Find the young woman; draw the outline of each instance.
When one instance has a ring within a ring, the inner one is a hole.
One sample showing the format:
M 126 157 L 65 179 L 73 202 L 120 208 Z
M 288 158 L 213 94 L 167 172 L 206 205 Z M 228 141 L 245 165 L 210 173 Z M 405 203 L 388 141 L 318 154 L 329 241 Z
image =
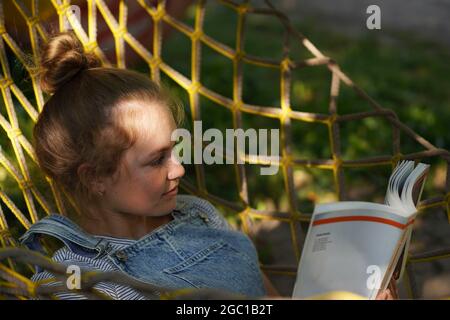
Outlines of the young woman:
M 55 213 L 34 224 L 21 238 L 22 243 L 35 250 L 41 250 L 39 239 L 40 235 L 49 235 L 63 242 L 64 246 L 54 253 L 53 260 L 91 270 L 120 271 L 141 281 L 168 288 L 214 288 L 253 297 L 277 294 L 260 269 L 257 252 L 251 240 L 243 233 L 233 230 L 217 210 L 208 202 L 195 196 L 177 195 L 179 182 L 185 171 L 172 152 L 174 145 L 171 135 L 183 118 L 182 108 L 173 102 L 169 95 L 147 77 L 134 71 L 102 67 L 94 55 L 85 53 L 79 41 L 71 32 L 59 34 L 51 39 L 42 50 L 40 79 L 43 90 L 53 94 L 45 104 L 34 129 L 34 143 L 39 165 L 44 172 L 73 196 L 82 214 L 70 219 Z M 95 288 L 117 299 L 144 299 L 143 295 L 131 288 L 110 283 L 99 283 Z M 49 272 L 38 269 L 32 280 L 36 281 L 54 277 Z M 75 292 L 58 295 L 67 299 L 83 299 L 82 295 Z
M 39 239 L 43 235 L 53 236 L 65 245 L 54 253 L 52 259 L 66 265 L 75 265 L 87 270 L 120 271 L 140 281 L 167 288 L 213 288 L 252 297 L 278 296 L 277 292 L 261 271 L 256 249 L 248 236 L 233 229 L 215 208 L 207 201 L 194 196 L 178 195 L 179 182 L 184 174 L 183 167 L 172 154 L 174 144 L 170 136 L 183 119 L 183 109 L 173 101 L 168 93 L 144 75 L 129 70 L 100 67 L 100 63 L 94 55 L 85 53 L 79 40 L 70 32 L 55 35 L 45 46 L 41 54 L 40 77 L 42 90 L 53 94 L 45 104 L 34 129 L 34 145 L 39 165 L 43 172 L 70 193 L 81 211 L 81 216 L 69 218 L 55 213 L 36 222 L 21 238 L 21 242 L 31 249 L 43 252 Z M 145 299 L 144 295 L 130 287 L 100 281 L 94 288 L 116 299 Z M 36 281 L 53 278 L 53 274 L 38 268 L 31 280 Z M 87 297 L 75 292 L 57 294 L 62 299 L 83 299 Z M 389 290 L 380 294 L 379 299 L 389 299 L 393 296 Z

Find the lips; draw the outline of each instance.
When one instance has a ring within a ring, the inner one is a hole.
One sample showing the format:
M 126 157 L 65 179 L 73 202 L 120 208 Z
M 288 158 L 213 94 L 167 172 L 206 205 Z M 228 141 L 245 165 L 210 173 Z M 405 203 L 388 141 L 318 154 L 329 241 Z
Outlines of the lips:
M 178 185 L 176 186 L 163 194 L 163 195 L 167 195 L 176 193 L 178 188 Z

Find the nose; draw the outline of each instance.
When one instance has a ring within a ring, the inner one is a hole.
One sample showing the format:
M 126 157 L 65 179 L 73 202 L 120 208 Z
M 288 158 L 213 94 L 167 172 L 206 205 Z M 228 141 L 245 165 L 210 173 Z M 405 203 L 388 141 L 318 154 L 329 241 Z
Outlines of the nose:
M 183 166 L 179 161 L 177 158 L 177 156 L 172 153 L 171 156 L 170 161 L 170 165 L 168 173 L 168 178 L 169 180 L 173 180 L 181 178 L 185 174 L 185 170 Z

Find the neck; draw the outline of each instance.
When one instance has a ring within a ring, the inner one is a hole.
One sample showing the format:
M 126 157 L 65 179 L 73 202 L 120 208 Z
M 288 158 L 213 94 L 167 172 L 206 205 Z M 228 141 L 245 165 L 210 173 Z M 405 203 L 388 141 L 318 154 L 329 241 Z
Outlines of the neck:
M 94 235 L 110 236 L 112 237 L 132 239 L 139 239 L 159 227 L 169 222 L 174 219 L 170 213 L 162 216 L 141 216 L 125 213 L 114 212 L 96 209 L 94 214 L 91 212 L 86 214 L 83 212 L 79 220 L 79 225 L 87 232 Z

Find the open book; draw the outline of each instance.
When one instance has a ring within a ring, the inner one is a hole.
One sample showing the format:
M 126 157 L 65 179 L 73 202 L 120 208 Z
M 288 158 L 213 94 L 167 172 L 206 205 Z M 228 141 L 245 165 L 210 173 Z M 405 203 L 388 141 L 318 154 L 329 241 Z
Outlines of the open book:
M 326 293 L 332 291 L 348 291 L 374 300 L 380 290 L 386 290 L 391 278 L 400 279 L 404 270 L 411 236 L 413 222 L 417 213 L 416 206 L 418 204 L 430 165 L 420 163 L 415 167 L 413 161 L 401 161 L 390 176 L 385 200 L 385 204 L 355 201 L 344 201 L 317 205 L 313 213 L 303 249 L 292 296 L 296 298 L 305 298 Z

